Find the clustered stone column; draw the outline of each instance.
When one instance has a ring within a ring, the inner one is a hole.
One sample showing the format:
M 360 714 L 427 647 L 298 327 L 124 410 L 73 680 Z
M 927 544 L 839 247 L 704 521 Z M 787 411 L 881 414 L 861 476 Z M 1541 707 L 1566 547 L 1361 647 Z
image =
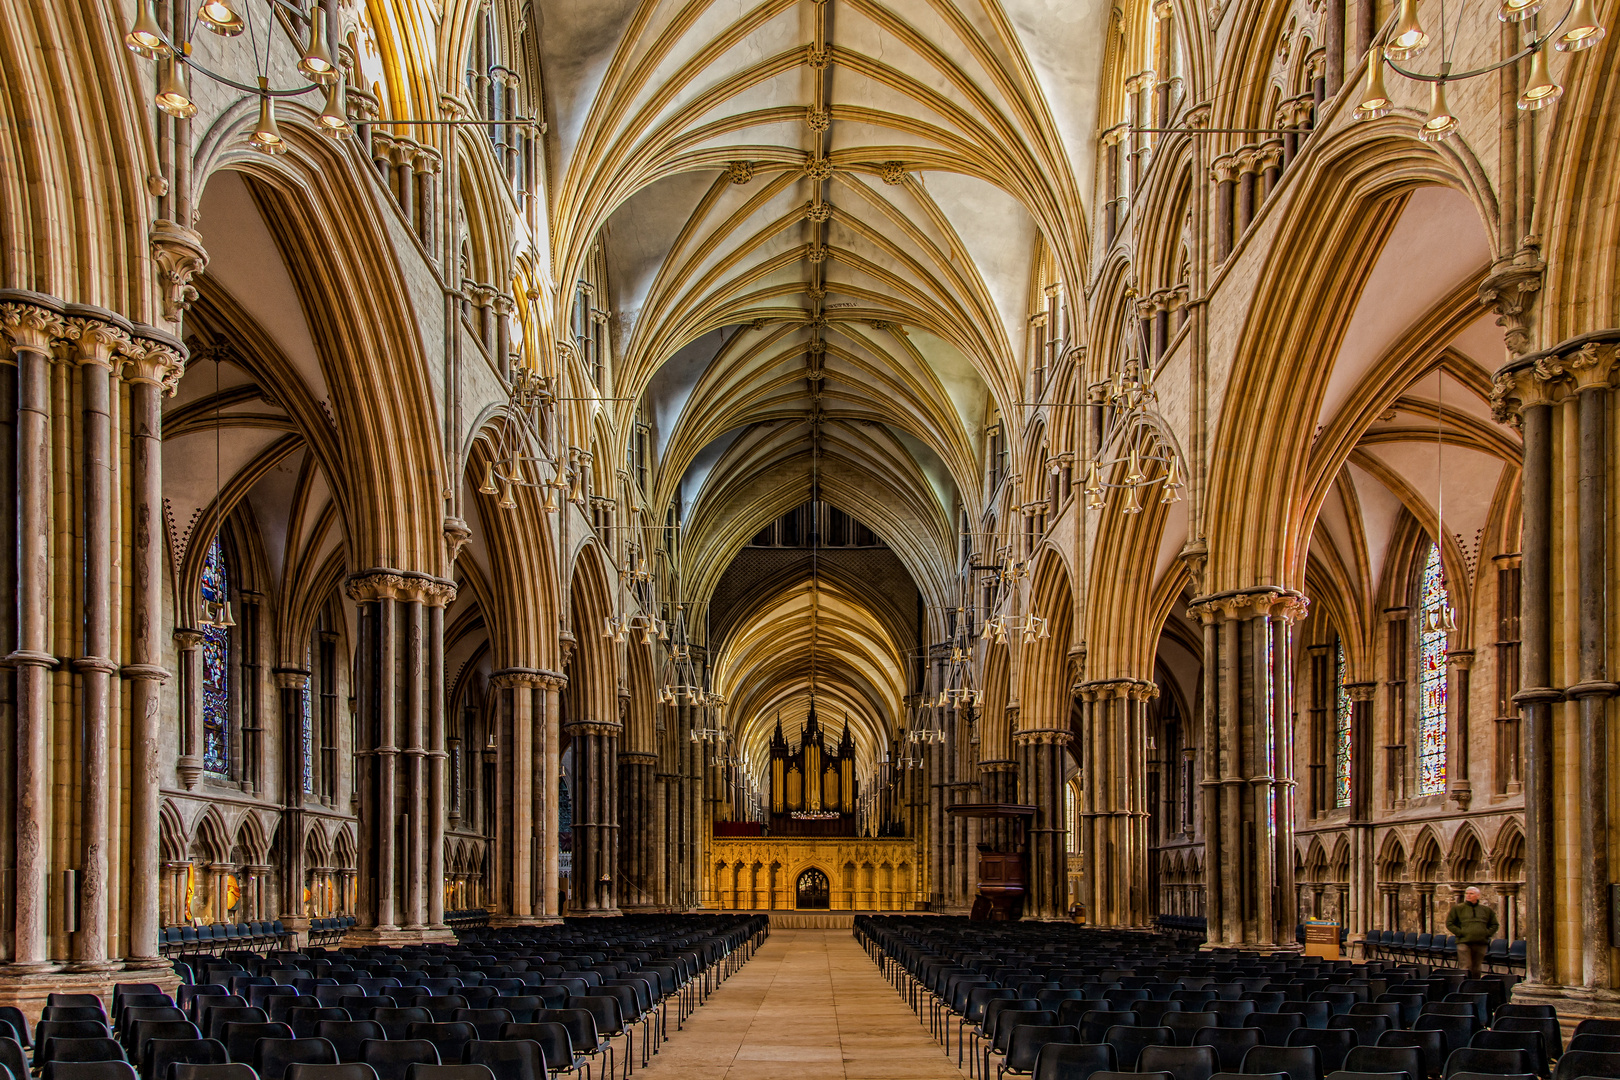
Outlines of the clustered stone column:
M 622 724 L 596 720 L 571 722 L 567 729 L 574 747 L 573 883 L 576 909 L 584 914 L 605 915 L 618 914 L 617 870 L 618 858 L 618 747 Z
M 1611 383 L 1620 360 L 1620 329 L 1581 336 L 1507 364 L 1496 376 L 1492 408 L 1497 421 L 1518 423 L 1523 432 L 1523 555 L 1520 580 L 1521 688 L 1515 697 L 1521 712 L 1526 837 L 1525 926 L 1529 979 L 1514 998 L 1559 997 L 1566 986 L 1585 994 L 1607 994 L 1613 987 L 1609 929 L 1608 702 L 1620 690 L 1606 672 L 1607 646 L 1612 632 L 1607 577 L 1610 560 L 1608 486 L 1615 464 L 1609 433 L 1613 408 Z M 1565 881 L 1573 882 L 1573 910 L 1559 911 Z M 1575 574 L 1562 575 L 1555 590 L 1553 568 L 1568 563 L 1572 551 Z M 1576 675 L 1570 686 L 1556 686 L 1560 669 Z M 1556 945 L 1560 933 L 1569 937 L 1569 947 L 1561 958 Z M 1580 792 L 1571 808 L 1557 792 Z M 1563 857 L 1579 860 L 1574 869 L 1561 865 Z M 1573 663 L 1553 663 L 1557 657 L 1572 657 Z
M 444 757 L 442 608 L 454 598 L 454 584 L 423 574 L 391 570 L 372 570 L 350 577 L 345 590 L 358 607 L 359 625 L 356 655 L 356 692 L 358 711 L 357 779 L 361 862 L 357 908 L 358 938 L 383 942 L 449 939 L 442 924 L 443 836 L 442 770 Z
M 1209 943 L 1214 946 L 1266 948 L 1292 940 L 1294 883 L 1293 732 L 1291 691 L 1290 625 L 1303 614 L 1307 601 L 1298 593 L 1270 586 L 1215 594 L 1195 600 L 1188 613 L 1203 622 L 1205 686 L 1203 718 L 1206 896 Z
M 1154 682 L 1133 679 L 1111 679 L 1083 683 L 1078 687 L 1081 700 L 1081 758 L 1086 775 L 1079 812 L 1080 843 L 1093 870 L 1085 878 L 1084 899 L 1092 924 L 1142 927 L 1151 923 L 1152 913 L 1148 911 L 1147 792 L 1143 764 L 1148 758 L 1146 742 L 1146 706 L 1159 692 Z
M 307 873 L 303 840 L 305 831 L 303 775 L 306 767 L 303 728 L 304 697 L 309 691 L 309 671 L 286 667 L 273 673 L 279 699 L 279 709 L 284 737 L 282 750 L 283 770 L 283 807 L 280 828 L 282 832 L 279 917 L 285 928 L 295 933 L 308 931 L 308 919 L 302 893 Z
M 19 290 L 0 290 L 0 334 L 10 346 L 0 377 L 0 569 L 17 614 L 0 629 L 0 649 L 6 659 L 0 690 L 0 861 L 16 866 L 13 885 L 0 900 L 0 954 L 13 981 L 5 1003 L 31 1003 L 33 995 L 68 986 L 98 989 L 114 969 L 156 966 L 161 889 L 157 875 L 113 871 L 138 859 L 158 867 L 157 688 L 166 677 L 156 636 L 162 617 L 160 391 L 178 382 L 184 350 L 171 336 L 108 311 Z M 130 775 L 127 809 L 112 787 L 126 764 Z M 112 678 L 131 679 L 130 709 L 126 710 Z M 47 827 L 68 841 L 54 843 Z
M 619 897 L 622 908 L 645 908 L 655 904 L 652 888 L 654 852 L 657 840 L 654 833 L 655 773 L 658 761 L 657 755 L 643 752 L 621 752 L 618 757 L 619 777 L 619 816 L 621 840 L 618 861 Z
M 1067 872 L 1064 766 L 1064 756 L 1072 735 L 1065 727 L 1018 730 L 1013 736 L 1024 796 L 1033 802 L 1037 810 L 1028 827 L 1028 852 L 1029 876 L 1024 916 L 1028 918 L 1055 920 L 1066 916 Z

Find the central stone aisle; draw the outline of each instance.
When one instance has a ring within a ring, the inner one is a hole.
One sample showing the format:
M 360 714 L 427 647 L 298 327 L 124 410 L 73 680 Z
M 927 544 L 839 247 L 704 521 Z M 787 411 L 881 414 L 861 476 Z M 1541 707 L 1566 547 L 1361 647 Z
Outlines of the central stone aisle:
M 716 991 L 678 1034 L 674 1032 L 646 1071 L 650 1080 L 959 1080 L 966 1076 L 929 1036 L 928 1031 L 858 945 L 848 930 L 774 929 L 766 942 L 747 964 Z

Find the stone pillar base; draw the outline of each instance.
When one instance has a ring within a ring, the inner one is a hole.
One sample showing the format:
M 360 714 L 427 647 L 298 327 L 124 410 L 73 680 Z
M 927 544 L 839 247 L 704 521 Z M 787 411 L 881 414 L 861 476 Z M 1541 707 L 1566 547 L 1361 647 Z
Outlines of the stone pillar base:
M 1512 988 L 1510 1001 L 1515 1004 L 1545 1004 L 1554 1006 L 1563 1025 L 1569 1030 L 1581 1020 L 1590 1018 L 1609 1019 L 1620 1019 L 1620 990 L 1601 988 L 1593 989 L 1532 982 L 1526 980 L 1518 983 Z
M 47 971 L 28 974 L 16 974 L 10 967 L 0 972 L 0 1005 L 11 1005 L 20 1009 L 32 1024 L 38 1021 L 50 993 L 94 993 L 110 1008 L 114 984 L 122 982 L 151 982 L 173 995 L 181 982 L 171 968 L 165 971 L 148 969 L 125 970 L 123 965 L 114 963 L 109 970 L 94 972 Z
M 457 939 L 449 929 L 435 930 L 426 928 L 396 929 L 362 928 L 356 927 L 347 932 L 340 943 L 344 947 L 379 946 L 388 947 L 433 943 L 454 943 Z

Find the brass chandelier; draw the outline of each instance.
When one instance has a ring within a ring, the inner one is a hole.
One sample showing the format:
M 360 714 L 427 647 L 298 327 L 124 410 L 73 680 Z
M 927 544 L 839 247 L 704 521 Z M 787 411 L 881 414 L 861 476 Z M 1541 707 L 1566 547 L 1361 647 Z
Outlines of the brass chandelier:
M 1462 18 L 1467 9 L 1467 0 L 1461 0 L 1448 48 L 1445 2 L 1441 0 L 1439 24 L 1440 67 L 1437 74 L 1419 73 L 1403 65 L 1426 52 L 1432 39 L 1417 15 L 1417 0 L 1401 0 L 1396 23 L 1384 44 L 1368 52 L 1366 85 L 1354 113 L 1356 120 L 1376 119 L 1392 111 L 1394 104 L 1385 87 L 1384 66 L 1412 81 L 1431 83 L 1430 110 L 1418 132 L 1420 140 L 1432 142 L 1447 139 L 1458 131 L 1459 121 L 1446 99 L 1446 84 L 1493 73 L 1529 57 L 1531 68 L 1516 102 L 1519 110 L 1538 110 L 1558 102 L 1564 90 L 1550 75 L 1546 47 L 1549 41 L 1558 52 L 1575 52 L 1594 47 L 1607 33 L 1597 18 L 1592 0 L 1572 0 L 1562 17 L 1545 33 L 1539 32 L 1538 17 L 1545 0 L 1498 0 L 1497 16 L 1502 22 L 1527 23 L 1528 39 L 1523 48 L 1503 60 L 1470 70 L 1454 71 L 1452 62 Z
M 138 0 L 135 19 L 124 38 L 128 50 L 166 66 L 160 76 L 154 102 L 164 113 L 182 119 L 196 116 L 198 108 L 189 86 L 192 71 L 216 83 L 258 97 L 259 113 L 248 144 L 265 155 L 283 155 L 289 150 L 276 118 L 276 101 L 320 91 L 325 96 L 315 124 L 322 133 L 338 139 L 353 134 L 346 107 L 346 81 L 328 43 L 326 7 L 322 0 L 315 0 L 308 10 L 288 0 L 267 0 L 261 26 L 254 21 L 251 0 L 201 0 L 179 40 L 174 40 L 158 23 L 154 0 Z M 194 42 L 200 29 L 226 39 L 248 35 L 256 76 L 254 84 L 246 84 L 205 66 L 194 55 Z M 278 15 L 290 25 L 307 22 L 307 37 L 301 46 L 297 71 L 309 81 L 301 85 L 271 87 L 269 73 L 273 27 Z M 377 123 L 446 126 L 490 126 L 491 120 L 380 119 Z M 514 117 L 499 123 L 539 127 L 539 122 L 532 118 Z
M 1124 514 L 1137 514 L 1143 511 L 1143 492 L 1160 483 L 1159 503 L 1172 504 L 1183 499 L 1183 468 L 1180 450 L 1159 411 L 1154 367 L 1138 355 L 1126 355 L 1110 379 L 1090 385 L 1087 404 L 1108 409 L 1111 418 L 1098 449 L 1087 465 L 1084 489 L 1089 509 L 1103 509 L 1108 488 L 1125 491 Z

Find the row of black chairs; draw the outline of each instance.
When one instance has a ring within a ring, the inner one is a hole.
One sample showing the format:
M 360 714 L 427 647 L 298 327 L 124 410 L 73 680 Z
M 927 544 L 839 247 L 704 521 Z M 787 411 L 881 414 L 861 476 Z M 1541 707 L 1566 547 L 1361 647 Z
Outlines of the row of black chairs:
M 1561 1080 L 1608 1075 L 1620 1062 L 1620 1024 L 1612 1034 L 1595 1021 L 1585 1023 L 1566 1054 L 1552 1008 L 1509 1004 L 1510 975 L 1469 980 L 1466 973 L 1418 965 L 1330 962 L 1288 954 L 1268 956 L 1208 953 L 1190 957 L 1174 939 L 1053 927 L 968 931 L 952 919 L 858 918 L 855 934 L 920 1015 L 926 1005 L 930 1026 L 949 1052 L 954 1029 L 957 1059 L 986 1080 L 993 1060 L 1000 1075 L 1034 1072 L 1042 1080 L 1081 1078 L 1097 1071 L 1171 1072 L 1173 1080 L 1207 1080 L 1216 1071 L 1287 1074 L 1289 1080 L 1319 1080 L 1339 1071 L 1404 1073 L 1412 1080 L 1466 1073 Z
M 232 924 L 214 924 L 196 927 L 190 925 L 167 927 L 160 929 L 160 949 L 165 955 L 181 954 L 187 952 L 207 952 L 225 948 L 254 950 L 275 948 L 286 942 L 292 936 L 280 920 L 247 922 Z
M 1364 945 L 1367 955 L 1378 958 L 1421 959 L 1442 962 L 1454 961 L 1457 956 L 1457 942 L 1455 936 L 1449 935 L 1393 931 L 1371 930 L 1366 933 Z M 1527 945 L 1525 939 L 1508 940 L 1499 938 L 1490 941 L 1484 963 L 1488 968 L 1522 972 L 1526 967 Z
M 154 983 L 116 986 L 109 1012 L 94 995 L 52 995 L 34 1032 L 18 1011 L 1 1012 L 0 1062 L 19 1080 L 31 1072 L 57 1080 L 294 1080 L 293 1069 L 363 1066 L 369 1073 L 309 1074 L 303 1080 L 411 1080 L 411 1069 L 475 1067 L 467 1075 L 431 1074 L 431 1080 L 504 1080 L 540 1080 L 604 1065 L 609 1079 L 619 1059 L 627 1079 L 633 1069 L 636 1029 L 642 1033 L 642 1064 L 662 1039 L 666 1002 L 699 1004 L 710 988 L 749 956 L 769 930 L 763 917 L 719 916 L 589 920 L 589 924 L 482 932 L 456 944 L 405 949 L 363 948 L 335 952 L 319 947 L 265 955 L 243 950 L 187 959 L 212 982 L 184 982 L 172 999 Z M 22 1057 L 25 1045 L 33 1048 L 32 1063 Z M 78 1068 L 102 1065 L 99 1076 Z

